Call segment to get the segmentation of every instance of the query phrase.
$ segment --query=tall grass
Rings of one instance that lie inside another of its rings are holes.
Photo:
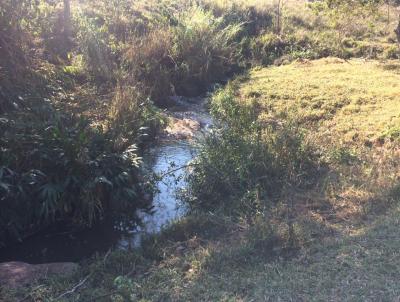
[[[242,28],[241,24],[234,24],[224,25],[222,18],[215,17],[210,11],[206,11],[200,7],[194,6],[185,11],[179,12],[175,17],[175,24],[159,28],[136,40],[129,48],[125,55],[125,63],[128,67],[128,73],[132,82],[140,82],[151,96],[159,105],[166,101],[167,96],[174,94],[194,96],[204,92],[209,84],[220,80],[233,70],[240,60],[236,39]]]
[[[3,118],[0,127],[2,134],[0,141],[1,152],[0,159],[0,199],[3,207],[0,213],[0,246],[12,240],[20,239],[55,222],[62,222],[77,226],[89,226],[107,216],[118,217],[122,220],[129,219],[128,213],[134,213],[137,208],[147,208],[141,196],[144,192],[138,177],[140,170],[140,159],[137,154],[136,147],[132,145],[117,149],[113,137],[101,129],[91,129],[84,120],[78,120],[65,114],[61,115],[53,111],[50,115],[42,113],[37,113],[40,122],[31,117],[14,115],[8,119]]]

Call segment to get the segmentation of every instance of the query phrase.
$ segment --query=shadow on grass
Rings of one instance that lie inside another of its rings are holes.
[[[310,220],[297,225],[305,232],[313,231],[318,235],[313,238],[306,236],[311,241],[305,242],[290,254],[281,246],[282,242],[273,237],[255,238],[257,234],[254,229],[240,230],[227,236],[224,230],[212,240],[203,241],[193,249],[186,247],[181,254],[173,254],[178,260],[170,262],[171,258],[165,258],[164,263],[139,283],[147,289],[140,297],[151,301],[161,299],[167,301],[257,301],[275,301],[279,299],[284,301],[335,300],[350,300],[361,301],[381,299],[392,301],[400,295],[400,289],[397,285],[398,273],[400,269],[400,235],[398,231],[400,224],[400,185],[395,185],[383,196],[375,196],[374,198],[389,198],[385,211],[375,212],[365,224],[353,232],[340,233],[332,226],[320,220]],[[162,290],[155,288],[159,281],[165,286]],[[265,241],[261,246],[260,241]]]

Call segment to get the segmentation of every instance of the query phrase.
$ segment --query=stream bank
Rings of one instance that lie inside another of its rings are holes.
[[[156,185],[156,192],[153,197],[153,209],[152,214],[138,213],[142,223],[123,233],[117,229],[115,222],[107,221],[88,229],[77,232],[70,232],[66,226],[57,226],[29,238],[22,242],[0,250],[0,262],[22,261],[33,264],[38,264],[54,262],[78,262],[91,257],[96,253],[104,253],[113,248],[127,249],[140,246],[143,236],[158,232],[169,223],[185,214],[185,210],[176,193],[185,187],[184,175],[186,170],[173,168],[184,166],[194,158],[196,151],[194,144],[195,138],[210,127],[212,121],[206,107],[207,99],[199,97],[195,98],[171,97],[172,106],[165,111],[171,122],[157,140],[155,146],[146,150],[143,156],[143,168],[150,173],[164,176]],[[172,173],[166,173],[170,169],[177,170]]]

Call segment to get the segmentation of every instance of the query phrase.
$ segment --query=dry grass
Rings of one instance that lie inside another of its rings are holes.
[[[363,229],[356,235],[326,240],[313,244],[311,248],[302,250],[295,258],[290,260],[263,254],[243,243],[240,239],[204,243],[194,248],[185,248],[183,254],[172,254],[154,268],[150,275],[139,279],[135,292],[136,301],[143,297],[145,301],[307,301],[396,301],[400,293],[397,284],[397,273],[400,266],[398,246],[399,209],[395,209],[392,214],[379,219],[368,227]]]
[[[321,200],[313,201],[313,197],[301,203],[312,210],[312,216],[317,216],[340,229],[352,229],[373,211],[385,209],[392,201],[390,190],[398,185],[400,177],[396,162],[400,159],[399,143],[397,133],[400,126],[400,114],[399,65],[397,61],[342,60],[334,58],[328,58],[315,61],[303,60],[284,66],[252,70],[246,80],[239,84],[238,93],[240,102],[256,104],[260,111],[259,118],[263,121],[294,119],[307,129],[307,137],[320,151],[330,170],[326,178],[321,179],[316,193]]]

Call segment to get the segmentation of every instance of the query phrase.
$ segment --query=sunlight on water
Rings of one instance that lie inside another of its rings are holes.
[[[133,246],[136,247],[140,245],[142,235],[156,233],[169,223],[184,215],[185,211],[184,206],[177,197],[177,193],[181,190],[185,188],[186,184],[184,179],[185,169],[178,169],[172,173],[165,173],[171,170],[184,166],[195,156],[195,150],[193,145],[186,141],[171,141],[162,143],[156,147],[151,149],[144,157],[144,161],[148,168],[151,168],[154,173],[161,175],[166,174],[157,184],[157,191],[154,196],[153,200],[154,210],[153,214],[139,213],[143,223],[142,227],[138,226],[129,236],[125,236],[120,242],[120,246],[125,247]]]

